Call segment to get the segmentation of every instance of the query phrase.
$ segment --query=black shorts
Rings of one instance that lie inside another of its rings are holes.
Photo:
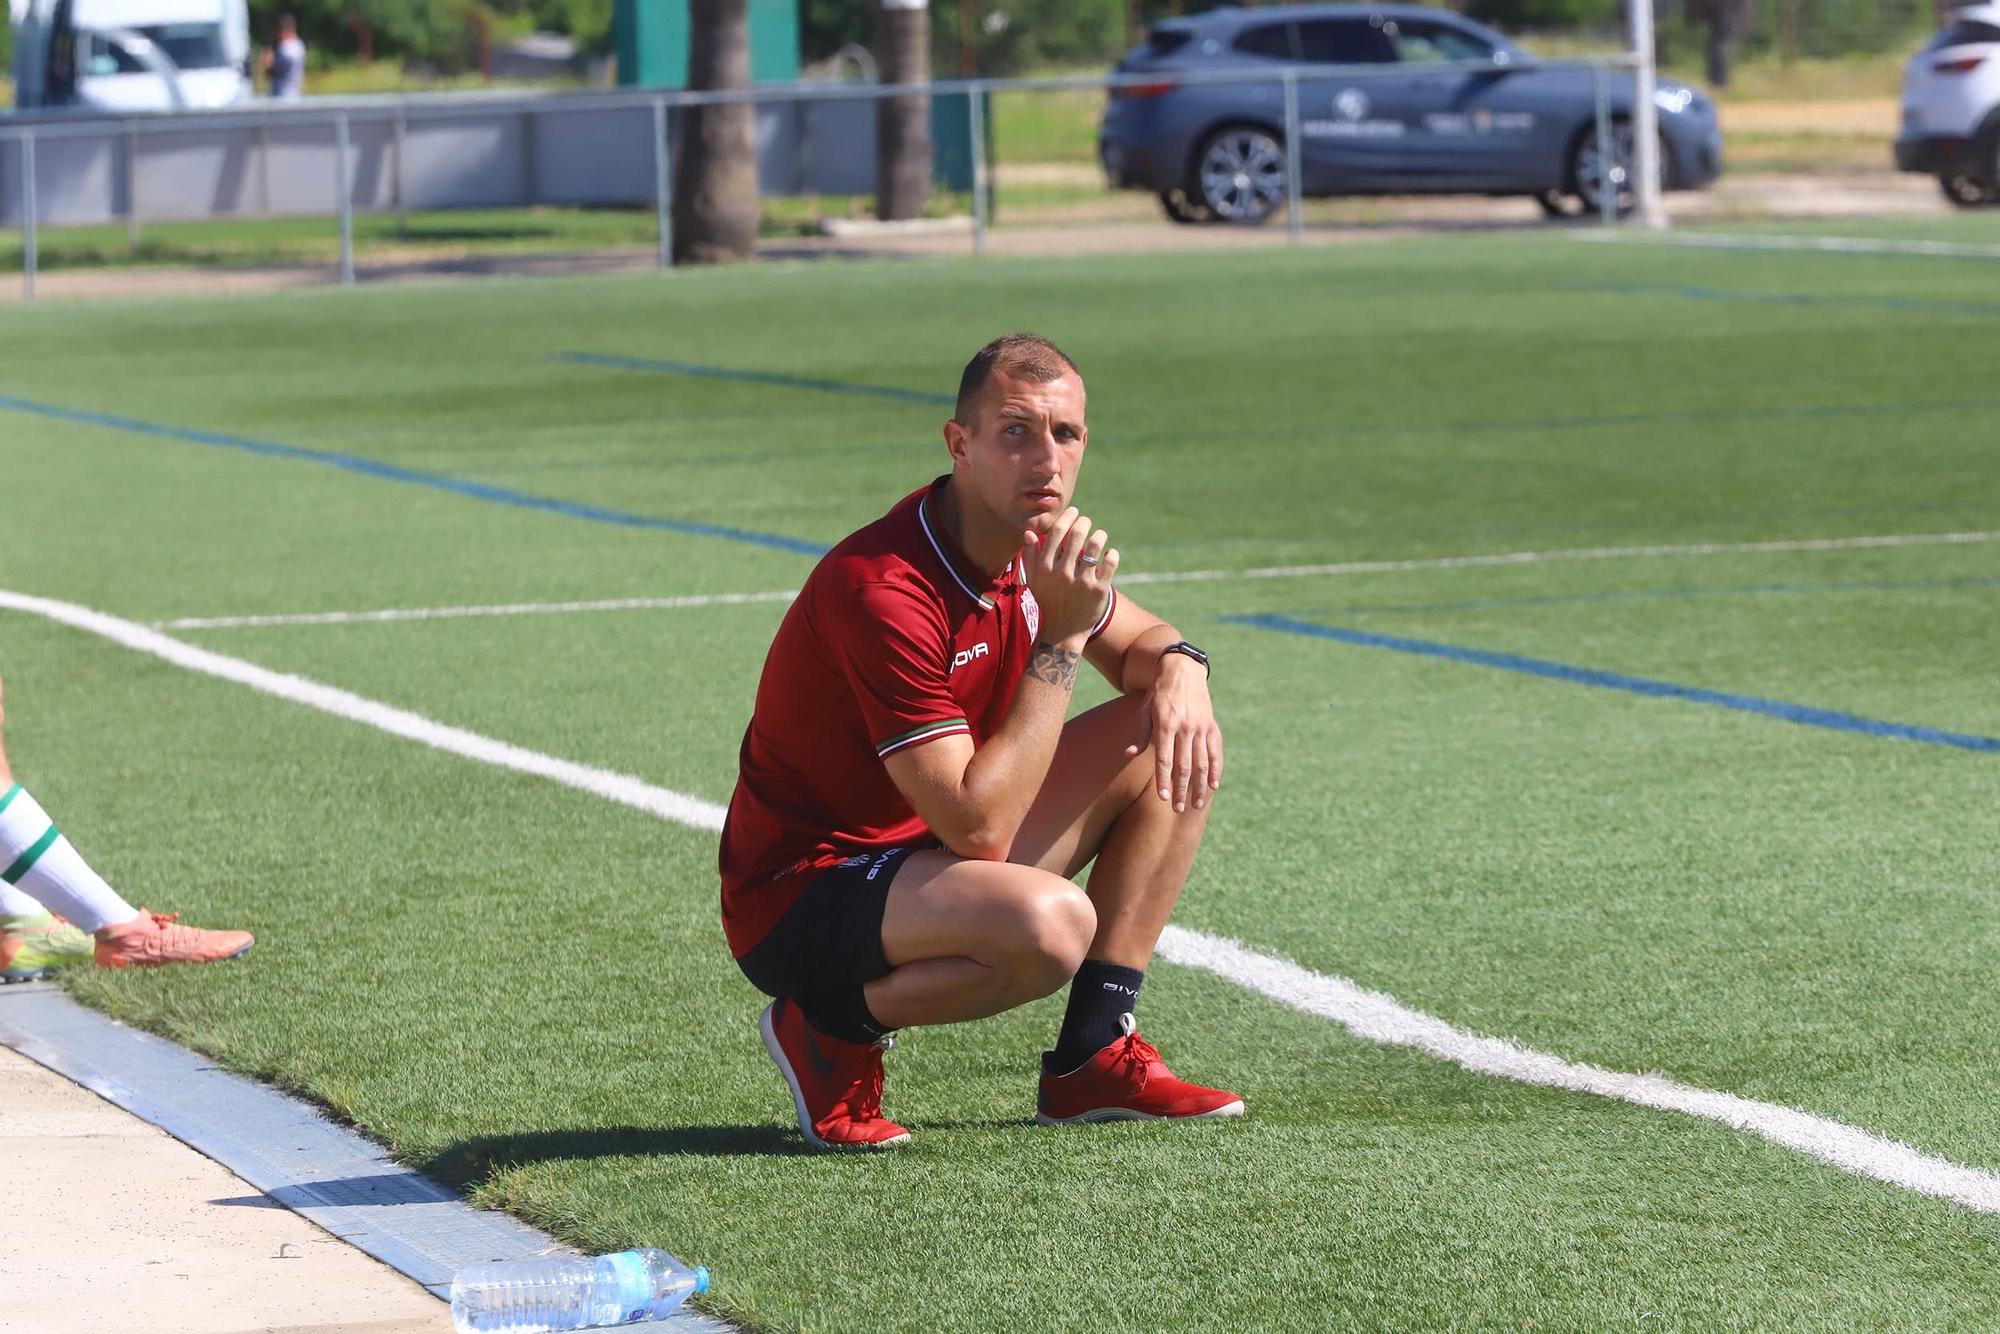
[[[904,847],[853,857],[820,873],[759,944],[737,961],[745,976],[761,991],[775,998],[805,998],[856,987],[890,972],[881,931],[890,884],[908,855],[922,848]]]

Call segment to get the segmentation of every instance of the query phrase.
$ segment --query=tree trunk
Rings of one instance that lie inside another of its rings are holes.
[[[884,220],[920,218],[930,193],[933,163],[930,130],[930,98],[926,92],[877,100],[877,216]],[[927,84],[930,79],[930,41],[928,0],[879,0],[874,46],[881,79],[886,84]]]
[[[675,162],[673,201],[673,258],[676,263],[715,263],[750,258],[754,255],[759,209],[754,108],[748,103],[686,107],[679,153]],[[747,0],[691,0],[690,11],[688,88],[693,91],[745,89],[750,85]]]
[[[1709,83],[1718,88],[1728,87],[1749,18],[1747,0],[1711,0],[1707,15],[1706,70]]]

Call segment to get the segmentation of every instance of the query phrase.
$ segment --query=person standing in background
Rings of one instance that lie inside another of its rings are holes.
[[[298,35],[295,17],[289,13],[282,13],[278,20],[276,41],[265,53],[264,68],[268,96],[277,101],[297,101],[302,96],[306,51],[304,43]]]

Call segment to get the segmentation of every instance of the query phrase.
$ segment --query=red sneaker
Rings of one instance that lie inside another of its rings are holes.
[[[1139,1035],[1131,1013],[1119,1017],[1123,1035],[1073,1071],[1060,1075],[1049,1072],[1045,1059],[1039,1087],[1037,1123],[1042,1125],[1071,1124],[1130,1119],[1141,1120],[1242,1116],[1246,1108],[1238,1094],[1193,1084],[1176,1077],[1153,1046]]]
[[[873,1044],[855,1044],[820,1033],[808,1024],[796,1003],[780,998],[767,1007],[759,1021],[762,1040],[793,1094],[799,1126],[808,1144],[819,1149],[881,1149],[908,1143],[909,1130],[880,1115],[884,1076],[882,1055],[895,1041],[888,1036]]]

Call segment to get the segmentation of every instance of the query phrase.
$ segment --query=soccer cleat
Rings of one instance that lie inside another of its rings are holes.
[[[888,1036],[873,1044],[854,1044],[817,1032],[807,1022],[796,1003],[780,998],[767,1007],[759,1020],[762,1040],[793,1094],[798,1123],[807,1143],[817,1149],[882,1149],[907,1143],[911,1138],[907,1129],[881,1116],[881,1102],[884,1080],[882,1055],[894,1042]]]
[[[31,916],[0,915],[0,984],[35,980],[63,967],[89,963],[92,958],[92,944],[88,935],[62,919],[46,913]]]
[[[1037,1123],[1042,1125],[1071,1124],[1118,1120],[1188,1119],[1241,1116],[1245,1109],[1242,1099],[1234,1093],[1188,1083],[1174,1075],[1151,1044],[1139,1036],[1132,1014],[1120,1015],[1122,1035],[1074,1070],[1061,1075],[1049,1071],[1046,1052],[1039,1086]]]
[[[152,967],[180,963],[201,963],[237,958],[249,952],[255,940],[248,932],[209,930],[178,924],[178,914],[161,915],[141,909],[138,917],[129,922],[107,927],[97,934],[94,955],[95,965],[104,968]]]

